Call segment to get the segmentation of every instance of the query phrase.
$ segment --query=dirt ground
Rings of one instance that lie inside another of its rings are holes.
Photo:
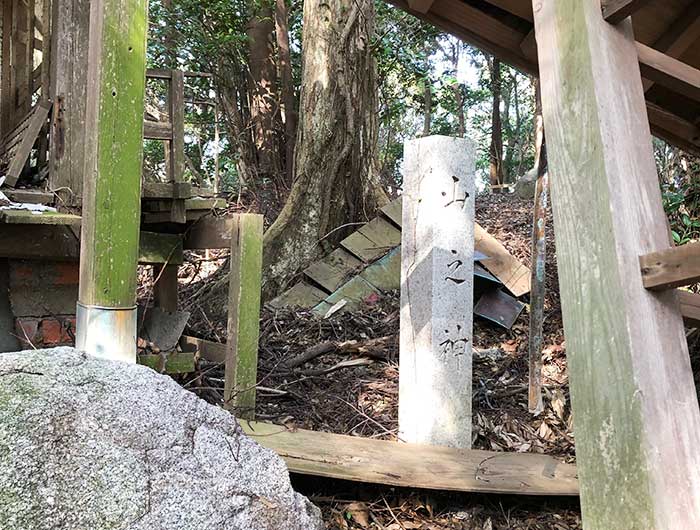
[[[264,309],[262,314],[256,416],[260,420],[308,429],[390,440],[397,439],[398,373],[397,359],[399,320],[397,292],[360,311],[336,315],[323,321],[304,311]],[[536,418],[527,411],[527,353],[528,315],[527,308],[509,332],[477,317],[474,323],[474,347],[482,353],[474,357],[473,402],[473,446],[480,449],[547,453],[571,462],[575,460],[564,341],[558,291],[551,217],[548,227],[547,290],[544,351],[544,412]],[[581,529],[578,499],[549,499],[483,495],[454,495],[297,477],[296,485],[322,508],[328,528],[443,529]],[[211,340],[226,341],[225,271],[227,267],[226,252],[192,254],[180,273],[181,305],[192,313],[187,333]],[[477,199],[477,221],[526,264],[530,265],[531,223],[531,203],[509,195],[484,195]],[[382,350],[359,366],[344,367],[342,362],[364,356],[330,351],[296,368],[285,368],[284,363],[309,349],[327,342],[365,341],[381,338]],[[223,403],[223,368],[202,362],[198,379],[189,378],[182,383],[211,403]]]

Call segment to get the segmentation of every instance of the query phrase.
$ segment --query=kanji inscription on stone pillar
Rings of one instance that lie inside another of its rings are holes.
[[[399,438],[407,442],[463,448],[471,447],[473,275],[475,196],[475,159],[473,142],[467,139],[441,136],[431,136],[409,141],[405,145],[402,245],[400,341]]]

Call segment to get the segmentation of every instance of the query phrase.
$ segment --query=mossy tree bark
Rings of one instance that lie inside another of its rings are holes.
[[[320,254],[322,239],[327,242],[337,241],[343,234],[342,230],[334,233],[335,239],[323,238],[332,230],[342,225],[368,220],[388,199],[376,179],[376,89],[375,67],[371,50],[371,39],[374,29],[374,5],[372,0],[338,0],[328,3],[317,0],[304,0],[304,57],[300,103],[300,116],[295,153],[295,180],[289,197],[281,213],[265,234],[263,296],[269,298],[281,290],[299,270]]]

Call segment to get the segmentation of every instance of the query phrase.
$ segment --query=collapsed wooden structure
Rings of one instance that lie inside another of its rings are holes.
[[[700,245],[673,248],[662,206],[651,141],[652,133],[694,154],[700,153],[700,2],[688,0],[390,0],[394,4],[540,78],[548,154],[564,320],[584,524],[585,528],[697,528],[700,524],[700,415],[682,318],[697,323],[698,296],[674,290],[697,281]]]
[[[692,0],[555,0],[454,0],[391,0],[394,4],[491,53],[526,72],[540,75],[549,157],[559,266],[576,431],[578,468],[584,523],[587,528],[698,528],[700,522],[700,410],[691,372],[682,316],[695,325],[700,321],[699,297],[676,289],[699,279],[700,245],[674,248],[668,238],[651,146],[651,132],[693,153],[700,153],[700,3]],[[148,229],[153,234],[176,232],[163,254],[143,248],[143,242],[163,237],[142,235],[141,257],[163,266],[164,291],[157,295],[164,305],[172,304],[175,281],[172,257],[181,248],[201,248],[215,234],[233,248],[236,259],[232,303],[237,309],[246,303],[258,254],[239,246],[246,225],[256,233],[255,221],[239,223],[235,238],[213,218],[214,228],[200,232],[205,223],[187,224],[213,207],[190,209],[206,193],[178,180],[182,166],[179,109],[172,109],[166,125],[147,124],[146,137],[170,140],[169,181],[145,188],[147,195],[140,226],[131,219],[141,210],[141,198],[127,192],[138,187],[140,168],[122,183],[117,163],[141,159],[145,49],[137,44],[145,40],[145,6],[142,0],[54,0],[53,17],[46,1],[3,0],[2,140],[10,160],[7,184],[12,185],[49,160],[50,199],[72,204],[84,182],[92,187],[80,216],[65,214],[40,215],[3,211],[0,232],[4,258],[76,259],[79,251],[77,227],[82,226],[81,302],[125,306],[133,301],[133,274],[138,256],[138,230]],[[536,489],[511,485],[499,490],[478,484],[480,465],[464,468],[468,491],[574,493],[570,468],[561,477],[536,463]],[[230,345],[225,347],[234,384],[245,393],[244,380],[255,382],[254,367]],[[297,437],[260,436],[260,442],[287,448],[299,437],[308,445],[324,439],[324,449],[351,442],[303,433]],[[109,243],[119,240],[128,255],[118,269],[102,258],[109,247],[95,226],[102,226]],[[357,469],[345,473],[330,456],[316,463],[313,473],[352,478]],[[136,31],[104,32],[116,12],[135,22]],[[185,73],[157,72],[171,83],[171,101],[178,99]],[[112,136],[100,136],[118,112],[133,126],[111,129]],[[119,206],[97,199],[108,189],[126,194]],[[309,472],[308,455],[295,452],[290,467]],[[27,286],[26,273],[6,261],[11,280]],[[238,329],[236,318],[228,334],[249,344],[252,336]],[[46,193],[16,190],[8,194],[26,201]],[[377,453],[384,461],[405,450],[394,445]],[[91,87],[80,85],[81,64],[93,75]],[[379,466],[386,482],[410,486]],[[30,167],[14,158],[29,150]],[[120,98],[124,81],[132,97]],[[110,280],[125,280],[127,288],[114,286]],[[129,235],[116,234],[127,222]],[[51,56],[50,65],[38,56]],[[249,405],[254,395],[241,400]]]

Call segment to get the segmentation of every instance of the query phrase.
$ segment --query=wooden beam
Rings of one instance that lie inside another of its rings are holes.
[[[537,67],[533,62],[525,57],[519,45],[525,35],[519,33],[509,26],[466,3],[456,0],[435,0],[429,12],[424,14],[411,9],[406,0],[386,0],[402,10],[407,11],[472,45],[486,52],[497,56],[510,65],[532,75],[536,75]],[[471,28],[480,28],[478,32]]]
[[[630,16],[631,16],[649,2],[649,0],[603,0],[602,7],[603,16],[608,23],[616,24]]]
[[[208,361],[216,363],[224,363],[226,359],[226,343],[219,343],[189,336],[183,336],[180,341],[181,346],[185,349],[194,348],[199,352],[200,357]]]
[[[215,217],[210,214],[196,221],[189,229],[186,234],[184,242],[184,248],[189,250],[230,248],[233,223],[232,217]]]
[[[505,11],[531,22],[533,21],[533,15],[532,6],[530,2],[522,0],[487,0],[489,4],[494,5]]]
[[[434,2],[434,0],[408,0],[409,7],[413,10],[417,12],[423,13],[427,13]]]
[[[684,318],[686,326],[691,327],[700,327],[700,295],[686,291],[679,290],[677,291],[681,308],[681,312]]]
[[[255,408],[260,311],[263,227],[263,216],[256,214],[237,214],[232,217],[231,250],[229,282],[228,318],[225,371],[224,406],[229,410],[235,411],[236,417],[250,419],[254,418]]]
[[[169,96],[170,110],[170,117],[172,124],[172,139],[169,143],[170,155],[169,159],[170,181],[177,184],[184,183],[185,162],[184,141],[184,76],[181,70],[173,70],[171,75]],[[183,224],[187,221],[186,211],[183,199],[177,198],[171,202],[171,222]]]
[[[142,197],[145,199],[186,199],[192,197],[192,188],[190,183],[186,182],[144,182],[142,185]]]
[[[647,102],[646,105],[647,114],[651,130],[653,134],[694,154],[700,156],[700,128],[694,124],[683,119],[653,103]]]
[[[490,258],[483,261],[482,265],[498,278],[511,292],[514,296],[519,297],[530,292],[530,283],[531,271],[516,258],[495,238],[491,235],[477,223],[475,223],[474,233],[475,241],[475,250],[479,251],[488,256]]]
[[[692,2],[688,8],[682,12],[666,31],[654,42],[653,47],[658,50],[672,57],[677,58],[681,57],[690,47],[700,39],[700,2]],[[644,80],[644,92],[648,92],[654,84],[652,81]]]
[[[687,529],[700,528],[700,414],[683,324],[675,292],[650,293],[643,288],[637,256],[668,246],[668,237],[645,106],[635,43],[630,20],[612,26],[602,18],[598,2],[575,0],[533,0],[551,181],[559,273],[573,411],[576,421],[576,447],[584,528],[595,530],[616,528]]]
[[[674,58],[641,43],[636,43],[642,77],[667,87],[696,101],[700,101],[700,71]]]
[[[141,231],[139,239],[139,263],[152,265],[157,264],[163,264],[178,265],[183,263],[184,259],[182,243],[182,237],[177,234],[170,234]]]
[[[173,128],[171,123],[167,122],[157,122],[148,120],[144,120],[144,133],[143,135],[144,139],[163,140],[171,140],[173,135]]]
[[[241,421],[240,425],[246,433],[263,446],[274,451],[282,457],[292,473],[403,487],[450,491],[551,496],[569,496],[578,494],[576,467],[546,455],[530,453],[510,453],[460,449],[379,440],[299,429],[289,430],[283,426],[255,422]]]
[[[688,244],[642,255],[639,260],[644,288],[655,290],[662,290],[689,285],[700,281],[700,243]]]

